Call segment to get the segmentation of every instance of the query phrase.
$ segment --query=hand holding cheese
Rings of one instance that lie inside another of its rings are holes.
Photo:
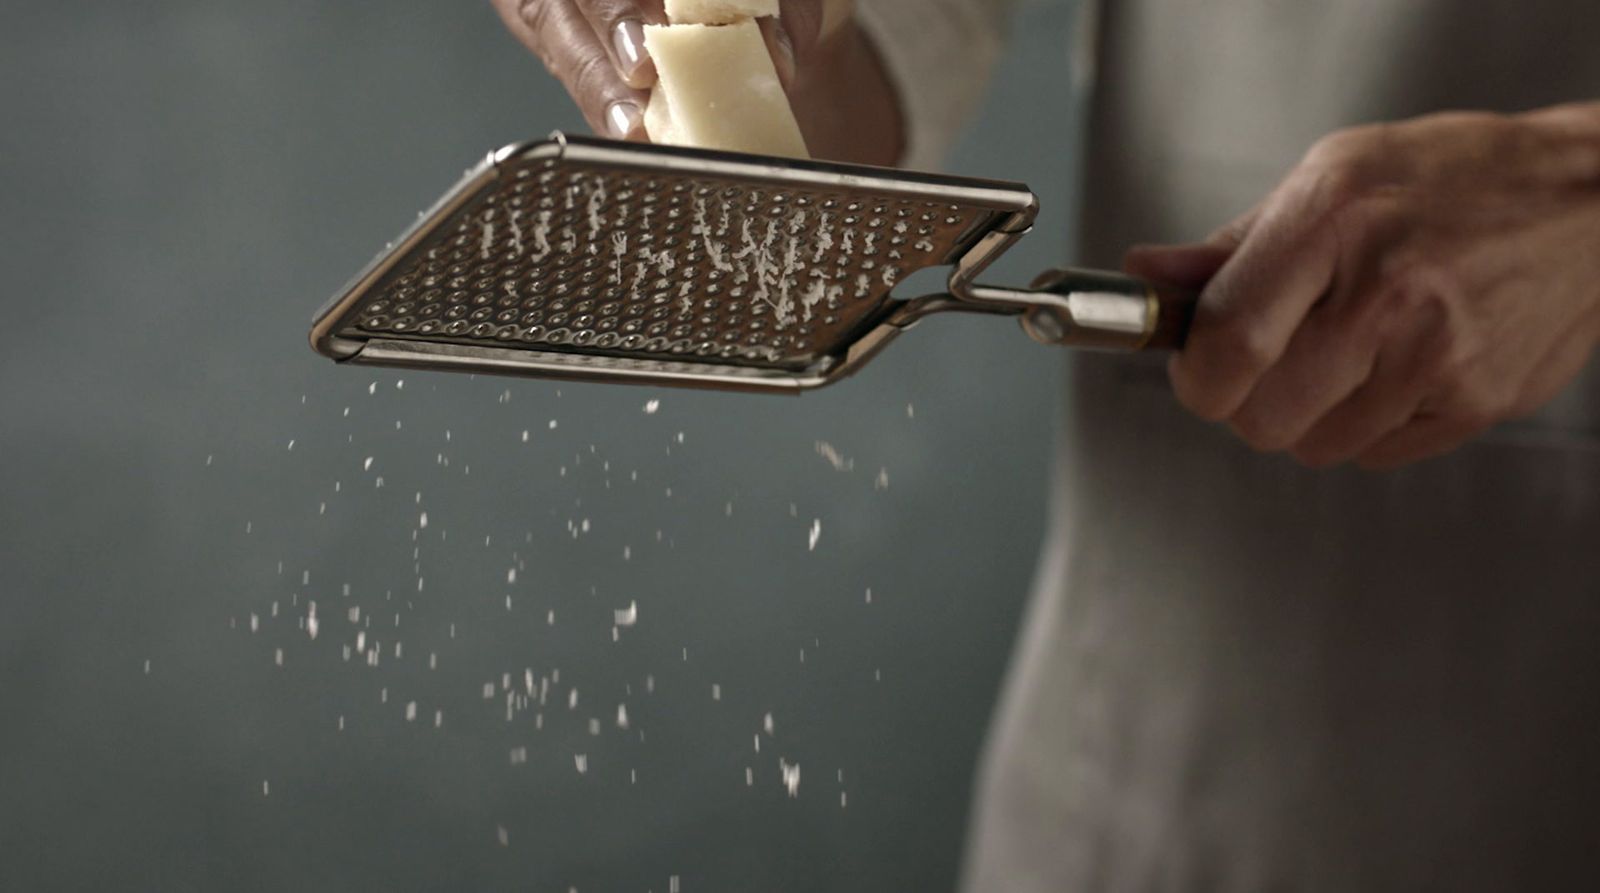
[[[870,40],[853,20],[853,0],[492,0],[508,29],[567,87],[595,131],[607,136],[790,156],[816,155],[833,159],[888,164],[898,157],[902,128],[897,99]]]

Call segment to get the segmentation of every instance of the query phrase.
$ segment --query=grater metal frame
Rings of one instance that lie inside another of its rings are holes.
[[[1028,333],[1042,342],[1137,349],[1147,345],[1162,315],[1157,293],[1147,284],[1112,274],[1068,270],[1045,275],[1029,291],[979,286],[975,278],[1032,228],[1039,209],[1038,198],[1024,184],[811,161],[798,161],[715,151],[620,142],[555,133],[549,139],[508,145],[488,155],[353,278],[316,315],[310,335],[313,350],[342,363],[600,382],[613,382],[793,394],[825,386],[852,375],[907,329],[934,312],[963,311],[1021,317]],[[716,179],[768,188],[843,192],[982,210],[947,252],[912,270],[951,266],[946,292],[906,298],[894,297],[888,285],[857,329],[803,368],[779,368],[713,359],[637,356],[567,347],[511,347],[380,333],[351,338],[351,324],[364,302],[392,283],[401,265],[442,240],[467,210],[502,186],[513,170],[540,163],[581,165],[671,179]]]

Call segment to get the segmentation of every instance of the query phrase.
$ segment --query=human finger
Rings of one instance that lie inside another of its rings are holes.
[[[1131,275],[1152,282],[1198,292],[1212,279],[1232,255],[1234,248],[1207,242],[1179,245],[1142,245],[1131,248],[1124,256],[1123,267]]]
[[[1458,379],[1453,387],[1418,405],[1429,409],[1359,450],[1358,463],[1371,470],[1387,470],[1450,452],[1507,419],[1527,416],[1556,397],[1588,364],[1595,350],[1595,335],[1590,329],[1577,327],[1556,342],[1523,378],[1509,383],[1490,384],[1482,380]],[[1411,350],[1410,354],[1425,366],[1429,352],[1424,350]],[[1412,374],[1410,381],[1429,381],[1425,376]]]
[[[649,89],[656,81],[656,69],[645,48],[644,29],[645,24],[663,24],[667,23],[662,0],[577,0],[577,6],[588,22],[601,45],[608,48],[617,71],[626,85],[636,89]]]
[[[794,33],[783,18],[762,18],[758,23],[781,84],[787,90],[794,89],[799,67]]]
[[[1370,378],[1378,350],[1377,344],[1326,307],[1313,310],[1295,332],[1281,359],[1263,374],[1239,409],[1228,420],[1233,430],[1252,447],[1264,451],[1280,451],[1295,445],[1331,410],[1340,404]]]
[[[1204,241],[1172,245],[1152,244],[1136,245],[1124,255],[1123,266],[1129,274],[1152,281],[1198,292],[1217,274],[1241,244],[1259,216],[1262,207],[1258,205],[1212,233]]]
[[[825,39],[833,34],[852,14],[853,4],[838,0],[781,0],[779,16],[761,18],[758,22],[781,82],[786,90],[795,90],[800,71]]]
[[[1424,393],[1413,382],[1418,380],[1405,369],[1409,364],[1393,350],[1379,352],[1373,361],[1369,376],[1344,399],[1318,419],[1289,450],[1301,464],[1318,468],[1329,467],[1350,461],[1384,438],[1408,424],[1417,415]]]
[[[1290,200],[1265,213],[1203,291],[1185,347],[1170,363],[1171,380],[1177,397],[1189,410],[1207,420],[1222,421],[1232,416],[1243,404],[1263,373],[1279,361],[1307,312],[1331,287],[1338,259],[1337,240],[1329,228],[1318,224],[1299,203]]]
[[[1447,415],[1421,416],[1381,439],[1358,455],[1357,462],[1362,468],[1372,471],[1387,471],[1450,452],[1482,434],[1493,425],[1488,421],[1478,417]]]
[[[1510,417],[1517,418],[1529,416],[1557,397],[1590,362],[1600,341],[1596,333],[1582,329],[1574,329],[1565,335],[1533,368],[1519,390],[1519,395],[1510,409]]]
[[[643,110],[648,100],[646,92],[629,87],[618,72],[610,51],[601,44],[592,27],[571,0],[492,0],[495,9],[514,36],[537,54],[546,67],[568,89],[593,130],[617,138],[641,138],[643,134]]]

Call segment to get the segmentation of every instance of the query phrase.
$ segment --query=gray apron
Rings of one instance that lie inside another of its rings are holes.
[[[1087,355],[1073,359],[1047,556],[983,769],[966,880],[969,891],[1301,890],[1358,891],[1600,889],[1600,363],[1535,421],[1503,428],[1452,456],[1389,475],[1305,471],[1286,458],[1254,455],[1222,429],[1188,418],[1172,400],[1160,362]],[[1516,110],[1600,96],[1600,3],[1593,0],[1110,0],[1101,11],[1084,225],[1086,262],[1115,265],[1127,244],[1197,239],[1262,197],[1318,137],[1341,126],[1453,108]]]

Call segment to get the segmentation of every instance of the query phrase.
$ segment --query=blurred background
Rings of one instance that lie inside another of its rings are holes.
[[[487,149],[583,124],[539,63],[506,36],[486,3],[165,2],[1,3],[0,243],[7,328],[0,384],[0,889],[710,891],[941,890],[955,883],[974,767],[1036,561],[1060,357],[995,319],[938,318],[904,339],[859,378],[800,400],[342,369],[310,353],[305,337],[312,311]],[[1029,182],[1045,201],[1040,229],[991,275],[1019,281],[1068,258],[1075,154],[1067,61],[1073,2],[1024,2],[988,106],[951,159],[951,170]]]

